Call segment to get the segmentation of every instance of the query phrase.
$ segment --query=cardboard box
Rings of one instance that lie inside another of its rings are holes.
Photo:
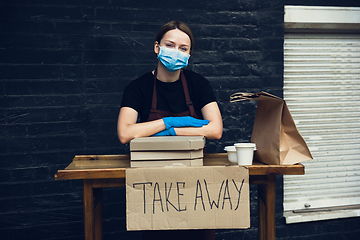
[[[172,150],[170,151],[179,150],[196,150],[203,149],[205,145],[205,141],[206,141],[204,136],[160,136],[156,137],[148,137],[136,138],[130,141],[130,152],[143,151],[161,151]]]
[[[235,165],[233,166],[217,166],[183,167],[139,168],[126,168],[126,192],[127,230],[154,230],[187,229],[235,229],[250,228],[249,177],[248,167]]]
[[[137,160],[171,160],[171,159],[175,160],[186,159],[184,160],[190,159],[203,158],[203,149],[198,149],[200,150],[187,151],[189,150],[180,151],[182,150],[166,151],[153,151],[135,152],[131,152],[130,154],[130,158],[132,161]]]
[[[138,160],[134,161],[130,161],[130,166],[133,167],[152,167],[171,166],[203,166],[203,158],[197,158],[199,159],[184,160],[186,159],[180,160],[172,160],[174,159],[168,160],[153,160],[149,161],[143,160],[145,161]]]
[[[203,165],[203,149],[205,145],[205,137],[201,136],[163,136],[159,137],[146,137],[133,139],[130,143],[130,167],[146,167],[169,166],[175,165],[194,166]]]

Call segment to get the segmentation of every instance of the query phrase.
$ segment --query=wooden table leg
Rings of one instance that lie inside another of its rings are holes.
[[[94,219],[94,198],[92,184],[92,180],[83,179],[83,194],[84,214],[84,234],[85,240],[95,240],[94,227],[95,224]]]
[[[275,217],[276,211],[275,212],[276,204],[276,188],[275,175],[267,175],[266,184],[262,184],[258,185],[258,195],[259,229],[259,240],[276,240],[276,215]]]
[[[83,184],[83,193],[84,215],[84,234],[85,240],[102,240],[102,189],[100,188],[97,189],[93,188],[93,180],[84,179]]]
[[[94,212],[94,220],[95,224],[94,228],[95,234],[95,239],[98,240],[102,240],[102,235],[103,231],[102,226],[102,188],[96,188],[98,189],[94,189],[94,197],[95,201]]]

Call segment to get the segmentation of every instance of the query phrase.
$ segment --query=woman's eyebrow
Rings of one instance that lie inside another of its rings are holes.
[[[166,43],[174,43],[172,44],[176,43],[170,40],[165,40]]]
[[[164,41],[170,43],[175,44],[175,42],[171,40],[166,40]],[[179,45],[181,46],[185,46],[189,47],[189,45],[184,43]]]

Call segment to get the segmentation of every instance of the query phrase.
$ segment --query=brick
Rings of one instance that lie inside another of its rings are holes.
[[[6,121],[6,117],[4,108],[3,105],[0,109],[0,130],[3,130],[2,126],[3,128],[3,126],[6,122],[5,119]],[[3,103],[2,99],[3,100],[6,98],[0,98],[0,99],[2,102]]]
[[[24,137],[28,135],[28,126],[25,124],[9,124],[5,126],[4,134],[3,137],[9,138],[20,137]]]
[[[71,161],[73,157],[77,154],[77,150],[70,150],[65,152],[63,151],[56,151],[48,152],[50,151],[42,152],[32,152],[31,154],[27,155],[21,159],[21,155],[14,159],[16,160],[14,161],[21,161],[19,160],[25,161],[27,158],[29,162],[27,165],[28,167],[29,165],[38,167],[42,166],[46,166],[49,168],[49,172],[51,172],[52,167],[61,167],[63,168],[67,166]]]
[[[1,183],[0,186],[0,190],[1,196],[6,196],[7,198],[18,197],[30,197],[32,194],[32,189],[33,191],[32,184],[28,182],[23,182],[25,183]]]
[[[76,237],[70,239],[78,239],[84,236],[79,233],[79,229],[83,229],[83,221],[75,221],[63,223],[59,224],[55,229],[51,223],[52,222],[48,222],[40,224],[33,224],[37,221],[35,220],[31,222],[31,224],[24,226],[11,228],[7,228],[5,234],[11,235],[12,239],[25,239],[29,237],[27,236],[32,236],[32,238],[37,239],[50,239],[63,238],[69,234]],[[24,219],[29,218],[29,215],[21,214],[18,218]],[[40,221],[41,219],[37,220]]]
[[[126,49],[128,46],[129,48],[128,41],[133,40],[131,46],[135,45],[136,43],[135,39],[129,38],[130,37],[112,36],[87,36],[83,38],[84,47],[85,49],[96,50],[94,49],[101,50],[110,50],[110,49],[115,50]]]
[[[1,157],[2,163],[2,167],[5,168],[14,168],[14,164],[17,167],[27,167],[32,164],[32,159],[30,155],[26,153],[12,153],[8,151],[4,154],[0,155]]]
[[[76,108],[78,106],[83,104],[83,99],[81,95],[67,95],[65,96],[66,102],[66,106]]]
[[[39,137],[40,136],[44,136],[61,135],[69,133],[73,133],[74,132],[69,130],[69,124],[71,123],[65,122],[58,122],[54,123],[37,123],[29,125],[28,130],[29,137],[30,136],[35,136]]]
[[[84,59],[85,59],[86,64],[126,64],[140,61],[144,62],[145,61],[139,58],[140,55],[145,57],[145,59],[151,59],[151,56],[155,58],[155,54],[152,52],[147,51],[145,52],[142,50],[134,50],[126,45],[125,49],[117,50],[112,49],[106,50],[97,50],[85,51]],[[152,45],[148,45],[149,49]]]
[[[0,91],[1,95],[0,96],[0,100],[2,100],[2,97],[5,93],[5,88],[4,83],[3,85],[1,81],[0,87]],[[0,110],[0,114],[2,114],[2,110],[1,112],[2,108],[2,103],[0,106],[1,107]]]
[[[253,39],[242,37],[238,37],[240,38],[232,38],[230,41],[230,45],[232,49],[239,50],[260,50],[260,46],[259,45],[260,39],[254,38],[256,39],[252,38]]]
[[[191,64],[208,63],[213,63],[221,61],[222,57],[222,53],[220,53],[216,51],[197,51],[195,50],[191,56],[190,60]]]
[[[260,77],[254,76],[246,76],[242,77],[240,76],[238,77],[222,77],[218,78],[208,77],[208,79],[211,83],[214,89],[230,90],[230,92],[226,91],[225,91],[223,96],[219,97],[221,98],[225,98],[225,100],[229,100],[232,93],[239,92],[249,92],[247,91],[254,92],[250,90],[262,86],[262,80]]]
[[[121,103],[121,99],[119,94],[117,93],[111,93],[107,94],[101,93],[103,94],[88,94],[85,96],[85,100],[87,104],[102,105],[115,105],[116,107]]]
[[[20,123],[35,122],[40,120],[38,119],[44,119],[45,115],[46,114],[42,111],[36,110],[31,111],[31,114],[29,110],[30,109],[17,109],[11,108],[6,111],[6,119],[7,123]]]
[[[12,138],[8,139],[9,151],[9,152],[13,153],[28,152],[30,151],[30,146],[28,140],[25,138],[21,138],[17,137],[19,138]]]
[[[89,79],[88,78],[86,82],[84,82],[83,91],[86,93],[115,93],[120,96],[120,93],[124,91],[126,85],[132,80],[134,80],[132,78],[128,80],[124,79],[115,78],[101,79],[95,78],[93,79]]]
[[[47,5],[43,6],[40,5],[36,6],[26,6],[27,10],[26,11],[30,13],[27,17],[26,15],[24,16],[32,19],[34,15],[39,17],[42,20],[47,19],[51,20],[56,19],[70,19],[75,20],[73,19],[86,20],[93,19],[94,17],[94,9],[91,7],[82,5],[74,6],[75,5],[66,6],[62,5],[58,6],[51,6]],[[46,12],[45,16],[44,17],[44,12]]]
[[[39,22],[32,20],[25,20],[17,18],[5,18],[3,22],[2,28],[2,32],[7,33],[16,33],[20,34],[27,33],[27,34],[34,33],[55,33],[55,31],[54,24],[50,22]]]
[[[62,75],[61,74],[62,70],[60,66],[56,65],[21,65],[15,66],[17,65],[12,65],[6,66],[2,65],[0,66],[0,70],[2,73],[2,78],[5,79],[55,79]]]
[[[248,35],[251,35],[255,33],[250,33],[249,28],[251,28],[251,30],[254,30],[254,27],[238,25],[234,24],[235,25],[216,25],[214,26],[210,25],[205,27],[200,28],[198,32],[199,35],[204,35],[208,37],[219,38],[223,37],[221,36],[226,36],[230,38],[245,37],[243,36],[248,37]]]
[[[64,95],[75,94],[80,94],[82,91],[82,81],[69,79],[70,80],[61,79],[63,80],[54,80],[46,81],[42,82],[44,94],[49,94],[53,95],[60,94]],[[65,68],[64,70],[69,70]]]
[[[6,37],[2,39],[0,46],[9,49],[15,49],[20,46],[24,49],[60,49],[81,49],[82,45],[82,39],[77,37],[70,36],[48,35],[28,35],[25,37],[19,37],[16,35],[6,34]]]
[[[242,52],[238,51],[226,51],[226,52],[221,55],[223,55],[221,61],[222,62],[234,62],[240,64],[238,63],[243,63],[245,62],[244,59]]]
[[[33,184],[34,194],[35,195],[43,196],[44,195],[53,195],[58,194],[61,192],[63,193],[68,192],[69,187],[71,187],[70,183],[65,181],[54,181],[53,176],[50,177],[46,176],[43,180],[34,182]]]
[[[278,87],[283,85],[283,80],[277,76],[272,76],[268,77],[262,76],[260,77],[261,81],[261,85],[264,88],[274,87]],[[282,96],[282,92],[280,95],[275,95],[278,96]]]
[[[279,64],[260,64],[256,63],[258,64],[250,64],[251,73],[256,76],[274,75],[278,75],[278,76],[282,75],[283,70],[283,66]]]
[[[264,59],[263,54],[261,51],[244,51],[243,54],[244,61],[248,63],[253,63],[260,62]]]
[[[73,51],[75,50],[70,51],[62,49],[58,50],[32,49],[0,49],[0,54],[5,57],[2,57],[2,63],[25,64],[77,64],[81,63],[80,61],[81,55],[81,51]]]
[[[48,151],[49,149],[46,137],[39,137],[35,138],[28,138],[27,141],[28,146],[31,152],[35,153],[38,152]]]
[[[39,107],[48,107],[62,105],[63,107],[66,103],[66,98],[63,96],[32,96],[30,97],[26,96],[24,97],[7,97],[6,100],[7,106],[10,107],[16,106],[17,107],[21,107],[25,108],[34,106]]]
[[[90,112],[91,120],[96,120],[94,121],[100,120],[104,120],[113,119],[115,124],[116,121],[117,123],[117,119],[119,112],[119,106],[117,105],[111,105],[113,106],[108,106],[105,108],[102,106],[95,106],[91,107]]]
[[[111,132],[116,133],[116,131],[117,119],[110,119],[108,120],[94,121],[87,123],[86,127],[81,128],[84,129],[84,128],[91,129],[93,134],[102,133],[109,133]]]
[[[101,133],[89,135],[86,139],[86,144],[85,142],[86,147],[90,149],[103,148],[116,148],[118,145],[118,141],[119,141],[116,134],[116,127],[114,123],[114,127],[113,130],[114,134],[111,136],[108,135],[110,134],[101,134]]]
[[[81,120],[79,114],[79,113],[81,109],[83,107],[76,104],[73,106],[68,106],[70,105],[65,106],[55,107],[51,107],[40,109],[44,112],[45,111],[46,113],[43,117],[41,122],[46,122],[69,121],[73,121],[77,122]],[[40,110],[37,109],[33,111],[40,111]]]
[[[283,13],[283,9],[276,11],[262,11],[256,12],[257,16],[258,24],[263,25],[268,25],[266,26],[277,24],[282,25],[283,23],[283,19],[279,18],[278,16],[282,11]]]
[[[106,8],[96,8],[96,19],[98,19],[115,22],[127,22],[125,21],[134,22],[134,21],[141,22],[156,22],[158,18],[157,14],[159,10],[151,8],[147,9],[132,8],[114,7],[108,7]]]
[[[0,169],[0,182],[6,182],[10,181],[11,177],[11,172],[7,169]]]
[[[140,65],[138,70],[136,71],[132,68],[130,66],[122,65],[113,66],[109,65],[90,65],[90,64],[85,66],[86,70],[86,77],[89,78],[112,78],[120,76],[125,77],[133,77],[137,75],[135,74],[140,74],[141,70],[144,70],[144,73],[148,68],[150,72],[150,66],[147,68],[143,67],[145,66]]]
[[[0,138],[0,154],[5,153],[9,152],[8,151],[8,144],[6,139],[2,138]]]
[[[77,149],[81,149],[83,146],[83,136],[79,134],[73,135],[68,134],[66,135],[59,136],[53,137],[47,137],[46,140],[47,144],[49,149],[56,150],[69,150],[73,149],[73,150]]]
[[[38,81],[17,81],[11,80],[13,81],[4,81],[3,83],[5,87],[5,94],[8,95],[26,95],[41,94],[42,92],[42,82]]]
[[[267,51],[262,54],[263,58],[264,61],[267,62],[279,62],[279,63],[283,61],[283,52],[281,51],[273,51],[269,50],[271,51]]]
[[[210,38],[206,38],[194,37],[195,38],[194,49],[194,54],[196,53],[198,49],[207,50],[213,50],[214,43],[215,39]],[[195,31],[193,31],[193,34],[195,34]],[[225,41],[229,42],[231,41],[227,40]]]
[[[33,167],[29,168],[16,168],[11,170],[11,182],[17,182],[34,181],[38,179],[40,179],[47,175],[48,171],[49,170],[45,167]]]

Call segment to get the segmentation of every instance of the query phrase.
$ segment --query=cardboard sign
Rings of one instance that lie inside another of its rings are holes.
[[[169,167],[147,168],[128,168],[126,171],[126,193],[127,215],[127,230],[157,230],[180,229],[227,229],[250,228],[249,187],[249,176],[248,169],[244,166],[202,166],[200,167]]]

